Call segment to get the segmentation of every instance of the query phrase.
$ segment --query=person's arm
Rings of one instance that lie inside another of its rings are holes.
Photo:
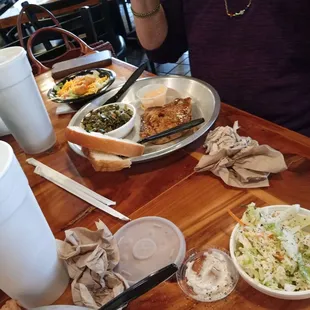
[[[186,32],[184,22],[183,9],[182,0],[166,0],[162,2],[162,7],[159,12],[150,17],[144,18],[135,17],[136,30],[141,44],[147,51],[150,59],[159,63],[174,62],[187,50]],[[159,0],[131,0],[132,9],[136,12],[141,13],[145,13],[150,12],[157,7]]]
[[[167,36],[168,28],[166,17],[162,7],[161,7],[159,11],[155,14],[147,18],[143,18],[135,17],[136,31],[140,42],[143,47],[148,50],[153,50],[161,46]],[[131,0],[131,4],[132,8],[135,12],[142,13],[150,12],[154,10],[158,6],[159,0]]]

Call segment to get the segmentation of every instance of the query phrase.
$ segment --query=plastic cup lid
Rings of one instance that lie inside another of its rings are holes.
[[[227,251],[223,249],[219,249],[215,247],[207,247],[202,250],[193,249],[187,253],[187,258],[177,273],[177,279],[179,285],[185,294],[193,299],[203,302],[212,302],[220,300],[228,296],[235,288],[239,279],[239,274],[234,265]]]
[[[15,46],[17,47],[11,47],[5,48],[0,50],[0,73],[1,71],[0,80],[0,91],[17,84],[25,79],[32,74],[32,70],[28,60],[26,51],[21,47]],[[4,102],[9,100],[13,100],[10,95]]]
[[[179,267],[182,263],[185,257],[186,247],[184,236],[177,226],[171,222],[163,218],[157,217],[144,217],[130,222],[117,231],[115,235],[120,251],[120,261],[115,271],[122,275],[128,282],[131,285],[139,281],[154,272],[174,262]]]
[[[15,46],[17,47],[11,47],[2,49],[0,52],[0,68],[3,66],[9,65],[11,62],[16,60],[21,57],[25,57],[26,53],[26,51],[21,47]]]

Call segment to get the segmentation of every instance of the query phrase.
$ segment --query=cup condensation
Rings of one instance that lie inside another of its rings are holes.
[[[29,186],[28,181],[14,154],[10,145],[0,140],[0,250],[0,289],[13,299],[18,301],[25,309],[51,304],[59,298],[66,288],[69,280],[68,275],[63,263],[57,256],[56,241],[42,212]]]
[[[32,72],[25,50],[20,47],[11,47],[0,50],[0,117],[19,144],[24,151],[29,154],[34,154],[43,152],[49,149],[55,144],[56,140],[55,134],[49,117]]]

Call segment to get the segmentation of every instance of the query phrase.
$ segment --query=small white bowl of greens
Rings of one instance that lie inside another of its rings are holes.
[[[232,260],[241,276],[250,286],[267,295],[278,298],[292,300],[297,300],[310,298],[310,234],[306,227],[310,225],[310,211],[297,205],[288,206],[284,205],[269,206],[262,208],[257,208],[253,202],[247,207],[239,224],[237,224],[232,233],[230,240],[230,253]]]
[[[132,104],[119,102],[105,105],[98,107],[88,112],[83,118],[80,125],[82,128],[88,132],[96,132],[109,135],[109,136],[117,138],[124,138],[133,130],[135,123],[136,113],[137,115],[136,108]]]

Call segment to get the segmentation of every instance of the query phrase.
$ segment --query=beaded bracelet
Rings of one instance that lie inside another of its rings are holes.
[[[144,13],[139,13],[135,11],[131,8],[132,12],[135,17],[142,18],[147,18],[152,16],[158,13],[161,7],[161,5],[159,1],[157,7],[152,10],[152,11]]]

